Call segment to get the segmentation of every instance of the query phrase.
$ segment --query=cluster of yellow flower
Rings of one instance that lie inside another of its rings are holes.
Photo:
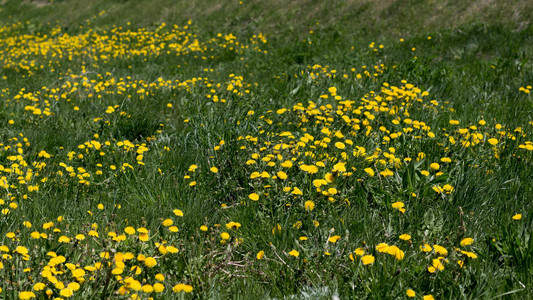
[[[176,280],[174,275],[157,272],[157,268],[162,268],[174,259],[172,255],[178,252],[178,248],[170,244],[161,233],[157,243],[148,229],[141,227],[136,229],[131,226],[125,227],[122,233],[104,228],[95,222],[86,231],[75,234],[69,231],[69,225],[61,216],[57,220],[43,223],[41,232],[35,230],[33,224],[27,221],[23,222],[23,227],[15,232],[6,233],[7,243],[0,246],[2,257],[0,261],[0,271],[5,271],[9,278],[18,278],[20,289],[29,288],[18,293],[20,299],[34,299],[38,293],[43,293],[49,297],[56,295],[65,298],[74,297],[88,291],[97,292],[100,285],[107,281],[106,286],[113,287],[111,291],[100,290],[100,293],[115,293],[128,296],[133,299],[139,298],[139,293],[146,295],[161,293],[169,286],[169,281]],[[162,221],[162,227],[167,228],[169,240],[177,240],[173,235],[178,231],[173,219],[169,218]],[[173,292],[191,293],[193,288],[190,284],[179,283],[172,287]],[[81,255],[62,250],[61,244],[81,250]],[[183,217],[183,211],[176,209],[174,213],[176,217]],[[228,228],[241,226],[237,223],[230,223]],[[105,210],[104,206],[100,203],[96,209]],[[43,252],[46,248],[59,250]],[[122,253],[120,249],[130,249]],[[65,255],[56,252],[61,250]],[[100,222],[100,217],[94,219]]]
[[[249,51],[268,53],[260,47],[267,42],[265,35],[261,33],[251,36],[249,44],[239,42],[234,34],[219,34],[212,38],[201,40],[191,26],[191,21],[186,25],[181,27],[177,25],[169,26],[163,23],[153,31],[142,28],[136,30],[114,27],[110,29],[96,30],[89,27],[83,32],[71,35],[67,32],[63,32],[59,26],[52,29],[49,34],[25,34],[23,28],[29,24],[17,23],[6,25],[0,28],[0,42],[5,50],[0,57],[4,68],[27,72],[28,76],[32,76],[40,70],[47,69],[53,71],[60,68],[62,61],[91,61],[94,68],[111,61],[153,58],[164,56],[175,56],[192,55],[203,59],[214,58],[220,49],[238,54],[242,54]]]
[[[249,121],[259,123],[258,131],[239,138],[241,149],[251,154],[245,161],[253,190],[242,203],[252,200],[248,205],[269,211],[277,205],[283,219],[288,215],[299,218],[292,227],[293,231],[308,228],[304,231],[309,234],[322,223],[328,224],[329,216],[334,211],[344,209],[358,199],[354,189],[376,187],[373,191],[382,190],[386,187],[403,193],[389,196],[399,200],[389,205],[403,214],[417,202],[451,195],[454,191],[452,169],[466,149],[474,147],[486,147],[480,153],[492,153],[497,160],[501,151],[514,141],[525,137],[520,128],[509,130],[497,123],[491,129],[483,118],[476,124],[461,128],[459,121],[440,122],[434,117],[440,114],[449,115],[453,110],[435,100],[427,101],[428,93],[404,81],[399,88],[385,83],[379,92],[371,91],[358,101],[343,99],[336,87],[332,87],[316,102],[310,101],[307,106],[299,103],[290,108],[270,110],[256,118],[256,111],[249,111],[247,117]],[[467,261],[478,258],[477,254],[468,248],[473,242],[473,238],[463,238],[457,246],[446,241],[453,251],[437,244],[430,245],[423,240],[416,241],[420,246],[418,254],[412,246],[413,240],[409,234],[402,234],[399,239],[403,241],[399,246],[380,243],[373,249],[366,245],[347,255],[351,261],[357,261],[358,256],[362,265],[370,265],[376,262],[375,253],[385,253],[401,261],[408,255],[418,263],[427,261],[427,273],[431,274],[444,271],[446,265],[453,261],[458,268],[464,268]],[[429,157],[419,150],[430,143],[446,156],[438,157]],[[320,243],[323,231],[317,230],[314,237],[300,236],[299,241],[308,241],[310,237]],[[338,235],[328,236],[326,244],[336,244],[342,237]],[[293,249],[286,253],[295,258],[303,256],[300,249]],[[255,255],[260,260],[269,255],[267,251],[262,250]],[[272,234],[279,234],[283,230],[279,223],[272,229]],[[405,184],[405,173],[413,171],[411,182]],[[416,292],[408,289],[407,295],[412,298]],[[312,220],[313,226],[306,227],[305,220]],[[323,253],[328,257],[331,253],[327,246]],[[307,262],[309,253],[302,259]],[[520,219],[519,214],[512,219]]]

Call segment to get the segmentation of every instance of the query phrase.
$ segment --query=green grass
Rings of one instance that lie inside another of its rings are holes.
[[[37,298],[59,297],[66,290],[42,273],[50,261],[49,250],[67,259],[55,267],[55,278],[66,286],[78,281],[75,299],[149,297],[157,299],[192,298],[332,298],[406,298],[406,289],[413,289],[418,299],[431,294],[437,299],[533,298],[533,279],[532,153],[524,148],[532,136],[533,97],[520,89],[533,85],[533,47],[532,6],[527,0],[512,3],[409,1],[343,1],[325,2],[237,1],[220,3],[153,0],[145,1],[3,1],[0,10],[0,183],[0,225],[0,244],[8,247],[0,261],[0,299],[13,299],[42,281],[47,287],[34,293]],[[122,280],[130,275],[142,284],[155,284],[158,272],[165,276],[163,293],[137,291]],[[117,252],[156,257],[158,266],[151,268],[135,258],[117,266]],[[404,254],[401,260],[375,249],[380,242],[398,246]],[[149,229],[149,242],[123,233],[126,226]],[[101,261],[103,267],[74,279],[70,270],[93,266]],[[443,245],[448,255],[421,251],[420,245]],[[388,95],[390,86],[413,92],[408,83],[419,89],[408,96]],[[359,247],[376,261],[366,266],[354,252]],[[192,293],[172,293],[172,288],[179,282],[193,287]],[[447,260],[442,271],[429,272],[438,256]],[[320,191],[312,184],[329,173],[332,177]],[[178,253],[161,253],[160,243],[177,247]],[[169,218],[180,231],[171,233],[162,223]],[[299,168],[323,162],[316,174]],[[270,178],[251,178],[253,172],[269,172]],[[435,187],[453,186],[452,192],[434,192]],[[334,171],[338,162],[345,162],[347,171]],[[15,251],[19,245],[27,248],[29,257]],[[425,122],[421,130],[405,119]],[[238,229],[225,228],[231,221],[242,224]],[[48,236],[37,239],[30,237],[35,230]],[[365,155],[353,154],[356,146],[365,148]],[[379,110],[379,106],[397,109],[396,114]],[[475,240],[472,245],[459,245],[466,237]],[[392,207],[400,202],[405,205],[405,213]],[[113,234],[126,236],[124,241],[112,241]],[[274,178],[280,170],[287,174],[287,179]],[[312,201],[315,209],[305,210],[306,201]],[[404,242],[398,236],[407,233],[412,239]],[[248,198],[251,193],[259,194],[259,202]],[[429,166],[439,162],[441,174]],[[55,224],[49,230],[42,227],[50,220]],[[355,101],[348,110],[342,100]],[[292,158],[292,169],[281,164]],[[290,194],[297,186],[304,195]],[[60,243],[59,236],[67,236],[72,240]],[[342,99],[334,100],[333,86]],[[223,231],[230,234],[228,241],[221,238]],[[183,211],[183,216],[174,215],[175,208]],[[373,169],[376,174],[370,177],[365,169]],[[134,264],[143,269],[135,276]],[[461,250],[477,255],[470,259]],[[384,138],[400,131],[398,138]],[[388,168],[394,175],[379,173]],[[265,43],[256,35],[266,34]],[[475,145],[461,144],[466,138]],[[468,137],[458,129],[469,129]],[[338,234],[339,241],[327,240]],[[53,45],[48,53],[39,51]],[[288,254],[297,249],[299,257]],[[264,259],[255,258],[263,250]]]

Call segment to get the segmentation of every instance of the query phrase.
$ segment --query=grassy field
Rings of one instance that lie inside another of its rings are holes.
[[[533,50],[533,3],[529,1],[330,1],[193,1],[56,1],[0,1],[0,289],[0,299],[213,299],[327,299],[338,298],[403,299],[533,299]]]

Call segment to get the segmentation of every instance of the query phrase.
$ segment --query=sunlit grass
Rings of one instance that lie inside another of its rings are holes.
[[[177,24],[159,23],[155,26],[93,25],[107,13],[103,10],[72,31],[57,25],[10,21],[0,27],[0,257],[0,296],[5,299],[108,298],[131,299],[218,298],[332,298],[394,298],[443,299],[452,298],[531,297],[533,250],[531,205],[533,144],[532,100],[533,66],[528,59],[530,27],[517,31],[504,26],[465,25],[458,31],[421,32],[394,39],[381,31],[374,40],[331,34],[331,28],[313,23],[291,43],[288,36],[224,28],[218,31],[194,19]],[[498,42],[505,36],[508,44]]]

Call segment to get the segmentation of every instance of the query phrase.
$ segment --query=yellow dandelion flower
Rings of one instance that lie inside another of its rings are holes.
[[[157,262],[155,258],[151,257],[147,257],[146,259],[145,257],[144,263],[147,267],[151,268],[157,265]]]
[[[46,286],[44,283],[40,282],[39,282],[35,284],[34,283],[33,290],[35,291],[39,291],[43,290]]]
[[[477,259],[477,255],[475,253],[467,251],[460,251],[460,252],[468,257],[473,259]]]
[[[288,178],[287,174],[286,173],[282,171],[278,171],[276,174],[278,178],[284,180]]]
[[[145,293],[152,293],[154,290],[153,286],[149,284],[146,284],[142,286],[141,290]]]
[[[71,297],[73,294],[73,290],[72,290],[69,288],[65,288],[60,291],[60,296],[67,298]]]
[[[447,256],[448,255],[448,251],[443,247],[435,244],[434,246],[433,244],[433,248],[435,252],[435,253],[443,256]]]
[[[412,237],[408,234],[403,234],[399,236],[400,239],[406,241],[410,240],[411,238]]]
[[[381,243],[379,244],[375,247],[378,252],[385,253],[388,251],[389,245],[385,243]]]
[[[67,288],[68,288],[75,292],[79,290],[80,288],[80,284],[76,282],[70,282],[72,283],[68,284]]]
[[[344,148],[346,147],[344,143],[340,142],[336,142],[335,145],[335,147],[342,150],[342,149],[346,149]]]
[[[248,196],[249,198],[250,199],[254,201],[258,201],[259,199],[259,195],[256,193],[252,193]]]
[[[364,264],[362,265],[366,265],[373,264],[375,261],[375,257],[371,255],[365,255],[361,257],[361,262]]]
[[[487,141],[492,145],[493,145],[493,146],[498,144],[498,140],[496,138],[492,138]]]
[[[341,162],[340,162],[336,164],[335,163],[333,170],[333,171],[338,172],[346,172],[346,168],[345,163]]]
[[[166,249],[169,253],[177,253],[178,251],[178,249],[176,247],[172,246],[167,246]]]
[[[290,255],[294,257],[298,257],[300,253],[297,251],[293,249],[293,250],[290,251],[289,254]]]
[[[336,236],[332,236],[328,238],[328,241],[331,243],[336,243],[341,237],[338,235],[334,235]]]
[[[466,246],[470,245],[475,241],[471,238],[463,238],[465,239],[461,240],[460,245],[462,246]]]
[[[432,247],[428,244],[425,244],[420,246],[420,251],[424,252],[428,252],[432,251]]]
[[[149,239],[149,235],[145,233],[140,233],[139,236],[139,240],[143,241],[144,242],[148,241]]]
[[[403,213],[405,212],[405,210],[404,206],[405,206],[403,202],[398,201],[393,203],[392,204],[392,208],[396,209]]]
[[[237,222],[232,222],[234,221],[227,223],[226,226],[227,229],[237,229],[241,227],[241,224]]]
[[[71,239],[66,236],[61,236],[60,238],[59,236],[58,242],[63,243],[69,243]]]
[[[306,211],[310,211],[314,210],[315,206],[315,203],[313,201],[309,200],[304,203],[304,207]]]
[[[124,231],[126,234],[131,235],[135,234],[136,232],[135,228],[131,226],[129,226],[125,228]]]
[[[153,288],[156,293],[160,293],[164,291],[165,288],[163,284],[159,283],[155,283],[153,286]]]
[[[163,281],[165,280],[165,276],[163,274],[159,273],[155,275],[155,279],[159,281]]]
[[[440,168],[440,165],[437,163],[431,163],[430,166],[431,169],[436,171],[437,170],[441,169]]]
[[[286,162],[281,163],[281,166],[287,168],[291,168],[293,165],[292,161],[288,160],[284,161]]]
[[[316,188],[320,188],[322,185],[326,185],[327,183],[327,181],[323,179],[316,179],[312,182],[313,184]]]
[[[28,253],[28,249],[26,247],[22,246],[17,246],[14,251],[14,252],[18,253],[22,255],[27,255]]]
[[[406,290],[406,294],[408,298],[409,297],[412,298],[416,296],[416,294],[414,290],[410,289]]]
[[[191,285],[183,284],[180,283],[180,284],[175,285],[173,288],[173,292],[180,292],[191,293],[193,291],[193,287]]]
[[[371,177],[375,176],[375,173],[373,169],[371,168],[365,168],[364,171]]]
[[[390,246],[387,250],[387,253],[390,255],[394,256],[396,260],[403,260],[405,255],[405,253],[400,249],[397,246],[393,245],[394,246]]]
[[[85,276],[85,271],[82,269],[75,269],[72,273],[73,277],[81,277]]]
[[[444,270],[443,260],[437,258],[432,260],[432,266],[428,268],[428,271],[431,273],[433,273],[437,271],[437,270],[440,271]]]
[[[33,292],[29,291],[21,291],[23,292],[19,292],[19,299],[24,300],[35,298],[36,296]]]
[[[291,194],[296,195],[303,195],[303,193],[298,187],[294,187],[292,192],[291,193]]]

